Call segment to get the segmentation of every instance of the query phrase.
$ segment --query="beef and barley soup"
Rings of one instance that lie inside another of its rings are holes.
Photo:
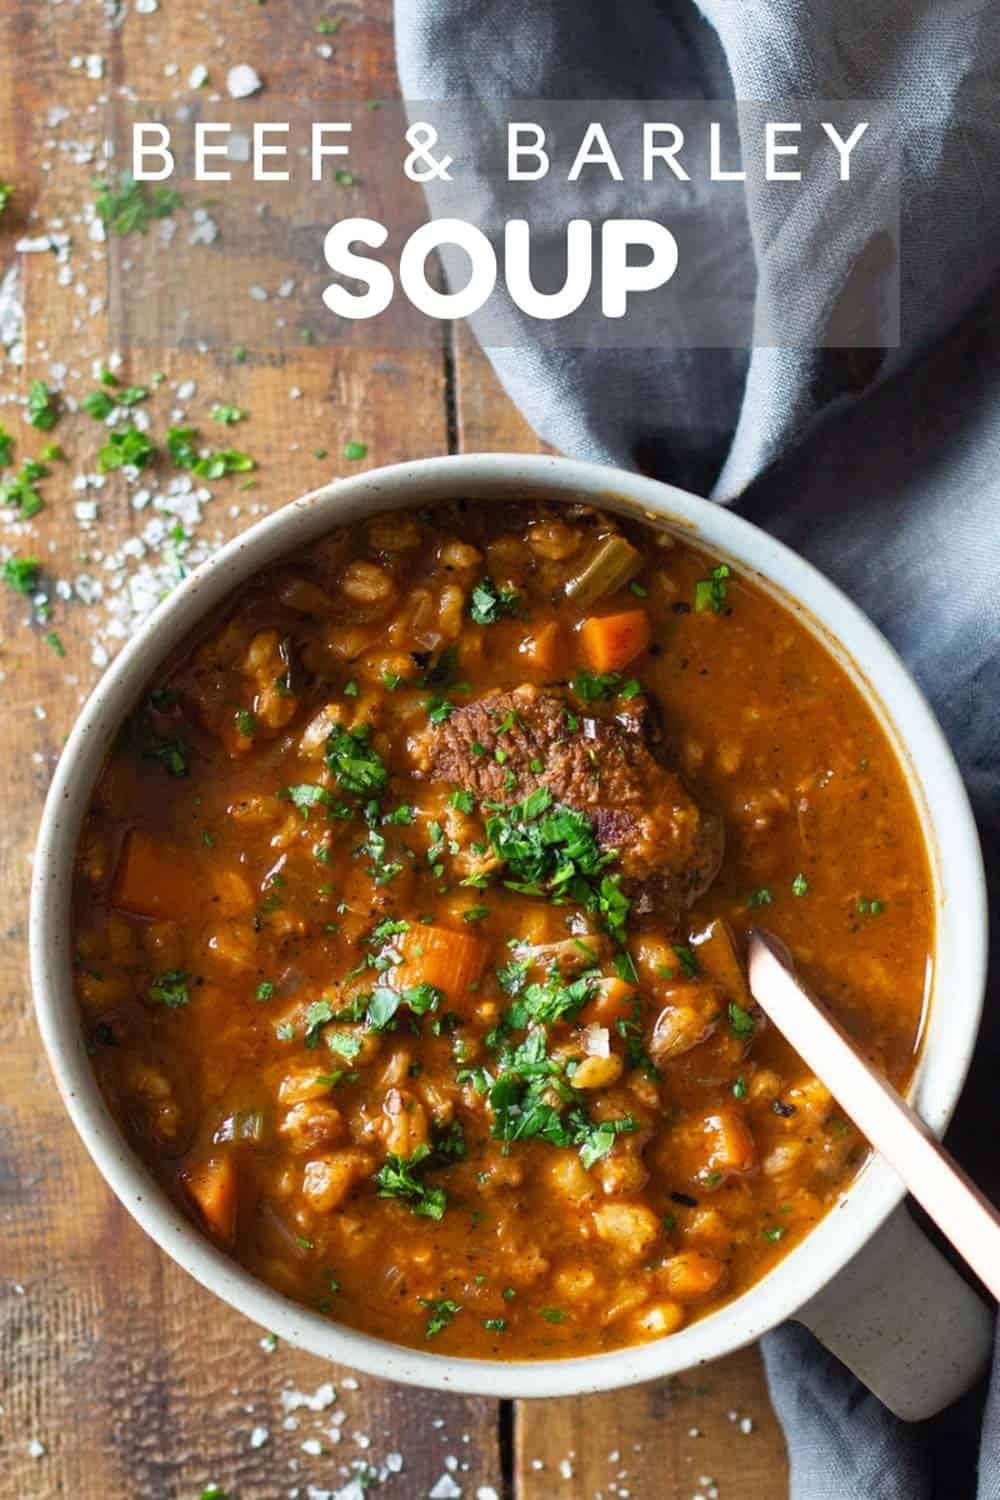
[[[158,1180],[210,1238],[271,1286],[337,1320],[394,1340],[492,1359],[570,1355],[655,1339],[720,1306],[776,1264],[833,1205],[866,1157],[867,1145],[750,999],[742,961],[748,928],[772,928],[866,1051],[898,1085],[909,1077],[918,1042],[933,938],[933,900],[922,834],[900,765],[864,697],[818,639],[770,594],[669,532],[581,507],[467,503],[385,515],[333,533],[246,584],[159,672],[109,755],[80,841],[75,896],[76,985],[92,1062],[110,1108]]]

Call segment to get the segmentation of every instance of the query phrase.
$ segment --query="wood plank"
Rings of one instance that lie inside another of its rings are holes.
[[[518,1500],[550,1500],[553,1495],[601,1500],[628,1495],[637,1500],[688,1500],[699,1494],[710,1500],[715,1489],[724,1500],[771,1500],[787,1491],[787,1464],[783,1437],[770,1405],[759,1354],[751,1348],[681,1379],[603,1396],[548,1402],[518,1402],[515,1409],[515,1478]],[[526,421],[507,398],[485,355],[465,328],[456,330],[454,349],[457,427],[463,451],[546,451]]]
[[[90,636],[103,611],[55,601],[52,620],[68,652],[60,659],[30,624],[28,602],[7,592],[3,607],[7,805],[0,888],[8,923],[0,950],[0,1012],[6,1041],[0,1061],[0,1229],[4,1242],[0,1290],[0,1496],[191,1500],[212,1479],[240,1500],[267,1500],[310,1485],[335,1491],[353,1466],[403,1455],[399,1493],[426,1494],[453,1457],[463,1486],[501,1485],[496,1403],[420,1393],[360,1378],[284,1347],[267,1353],[254,1327],[216,1302],[155,1249],[107,1191],[78,1143],[54,1091],[32,1025],[24,949],[28,856],[47,778],[79,701],[97,677]],[[14,236],[63,214],[73,238],[72,285],[62,287],[52,255],[24,256],[29,353],[24,371],[0,371],[0,398],[24,393],[31,377],[51,379],[53,360],[70,366],[67,386],[79,396],[94,385],[90,369],[142,332],[143,309],[125,269],[136,242],[92,243],[78,217],[96,167],[53,142],[99,142],[109,112],[120,157],[130,113],[114,101],[122,83],[144,98],[164,97],[165,67],[178,65],[171,91],[202,61],[218,83],[231,62],[252,62],[275,94],[315,87],[318,67],[330,96],[387,94],[392,84],[391,5],[301,5],[291,22],[286,7],[234,6],[222,14],[185,0],[107,29],[99,5],[27,7],[5,0],[0,9],[5,74],[0,99],[0,177],[16,182],[18,193],[1,247],[8,266]],[[285,355],[250,348],[245,364],[234,363],[230,350],[142,349],[126,356],[122,378],[145,381],[158,368],[168,378],[149,406],[161,437],[173,407],[182,404],[205,429],[212,401],[236,402],[251,413],[230,438],[259,459],[259,488],[244,494],[233,480],[220,484],[197,535],[219,538],[347,467],[341,457],[346,440],[365,441],[371,464],[445,451],[447,438],[441,350],[431,339],[426,347],[398,351],[298,349]],[[2,544],[40,557],[53,578],[103,572],[99,556],[142,534],[149,514],[135,511],[117,475],[98,492],[99,526],[84,533],[74,517],[71,475],[92,468],[99,432],[85,415],[66,415],[54,435],[73,460],[43,484],[48,506],[23,537],[0,530]],[[345,17],[332,59],[317,61],[315,22],[322,13]],[[48,439],[3,405],[0,418],[17,436],[19,454],[38,453]],[[243,264],[231,283],[219,256],[218,296],[242,299],[255,267]],[[91,80],[72,58],[101,56],[104,78]],[[286,1410],[289,1390],[313,1395],[317,1409]],[[68,122],[48,124],[52,104],[72,110]],[[181,403],[176,386],[194,380],[196,395]],[[325,1406],[326,1381],[334,1382],[338,1400]],[[37,197],[41,219],[31,224],[26,214]],[[90,302],[107,295],[108,312]]]

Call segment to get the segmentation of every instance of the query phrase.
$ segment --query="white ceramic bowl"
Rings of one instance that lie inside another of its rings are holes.
[[[909,777],[930,849],[936,894],[937,939],[930,1018],[911,1097],[925,1119],[940,1134],[952,1114],[970,1062],[982,1005],[986,957],[985,884],[978,839],[963,785],[945,740],[920,693],[883,637],[833,585],[784,546],[724,508],[632,473],[551,457],[478,454],[409,463],[335,482],[271,515],[231,542],[171,594],[123,650],[90,697],[64,749],[48,796],[36,850],[31,915],[32,978],[39,1025],[55,1077],[77,1130],[112,1189],[153,1239],[206,1287],[276,1334],[317,1354],[382,1377],[431,1387],[498,1396],[548,1396],[599,1391],[666,1376],[723,1355],[794,1315],[804,1319],[903,1416],[925,1415],[969,1385],[987,1353],[988,1323],[979,1303],[901,1213],[876,1235],[904,1195],[900,1183],[881,1160],[873,1159],[819,1226],[768,1275],[725,1307],[663,1340],[606,1354],[561,1360],[501,1363],[453,1358],[394,1345],[342,1327],[267,1288],[210,1244],[162,1193],[126,1143],[98,1093],[83,1042],[71,983],[71,875],[77,838],[94,785],[111,742],[160,663],[204,615],[259,569],[340,524],[359,520],[378,510],[462,497],[484,502],[514,497],[585,500],[671,525],[777,593],[821,636],[858,681],[887,729]]]

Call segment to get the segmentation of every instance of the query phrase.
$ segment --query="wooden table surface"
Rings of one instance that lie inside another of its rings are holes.
[[[75,1137],[50,1077],[33,1021],[26,958],[26,907],[32,845],[42,801],[63,738],[99,671],[102,607],[62,601],[51,581],[72,578],[141,533],[145,522],[117,474],[97,493],[99,522],[81,521],[72,477],[94,469],[94,423],[68,411],[52,435],[32,430],[19,407],[34,377],[82,395],[95,384],[92,375],[142,319],[141,297],[128,286],[135,236],[96,243],[80,217],[100,165],[89,150],[110,129],[127,161],[130,90],[141,99],[183,95],[192,67],[204,63],[216,87],[233,63],[253,64],[265,82],[260,97],[231,105],[232,119],[267,118],[267,97],[390,98],[395,90],[390,4],[268,0],[131,0],[119,10],[99,0],[3,0],[0,4],[0,176],[17,190],[0,224],[0,277],[20,261],[26,322],[24,366],[0,359],[0,421],[15,437],[18,461],[56,438],[68,457],[42,485],[47,507],[27,528],[3,526],[0,547],[41,558],[52,597],[52,621],[33,624],[30,601],[7,589],[3,596],[4,812],[0,972],[0,1498],[14,1500],[196,1500],[213,1481],[235,1500],[334,1495],[363,1464],[382,1477],[387,1497],[464,1496],[466,1500],[617,1497],[621,1500],[780,1500],[788,1488],[783,1442],[771,1413],[756,1350],[745,1351],[685,1378],[606,1397],[533,1403],[445,1397],[360,1378],[287,1347],[264,1348],[261,1331],[203,1291],[148,1241],[109,1192]],[[538,441],[505,398],[469,334],[459,329],[402,351],[299,346],[281,355],[251,349],[241,364],[228,348],[164,348],[127,354],[121,376],[141,381],[160,368],[168,381],[150,408],[161,433],[184,382],[197,383],[188,418],[205,422],[212,400],[238,403],[250,418],[225,436],[259,460],[258,487],[244,494],[232,478],[219,485],[206,536],[225,535],[342,470],[345,442],[364,441],[369,465],[459,450],[535,450]],[[217,291],[245,308],[248,283],[280,284],[283,267],[271,257],[263,270],[219,244],[204,247],[206,276],[225,266]],[[71,236],[70,257],[16,251],[17,242],[53,229]],[[64,658],[43,638],[53,627],[66,648]]]

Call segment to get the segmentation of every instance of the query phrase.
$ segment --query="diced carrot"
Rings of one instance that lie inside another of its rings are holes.
[[[549,675],[553,673],[556,667],[561,630],[559,622],[551,620],[540,625],[526,636],[519,649],[519,653],[523,656],[534,670]]]
[[[209,1232],[223,1244],[232,1245],[235,1238],[237,1203],[237,1176],[235,1164],[230,1156],[212,1158],[188,1170],[183,1177],[184,1188],[199,1211]]]
[[[650,645],[651,631],[649,617],[644,609],[638,608],[611,615],[593,616],[584,621],[580,630],[581,647],[587,664],[597,672],[620,671]]]
[[[426,983],[442,990],[450,1002],[457,1004],[464,1000],[468,989],[479,980],[486,962],[489,945],[479,937],[450,929],[419,924],[414,924],[401,938],[400,947],[404,962],[393,972],[400,989]]]
[[[118,909],[140,917],[181,919],[192,911],[198,899],[197,885],[190,864],[173,848],[141,829],[135,828],[128,832],[116,870],[112,886],[112,905]]]
[[[610,1026],[620,1019],[627,1019],[633,1014],[637,992],[635,986],[615,976],[607,976],[598,981],[597,993],[579,1012],[579,1022],[585,1025],[594,1024]]]

